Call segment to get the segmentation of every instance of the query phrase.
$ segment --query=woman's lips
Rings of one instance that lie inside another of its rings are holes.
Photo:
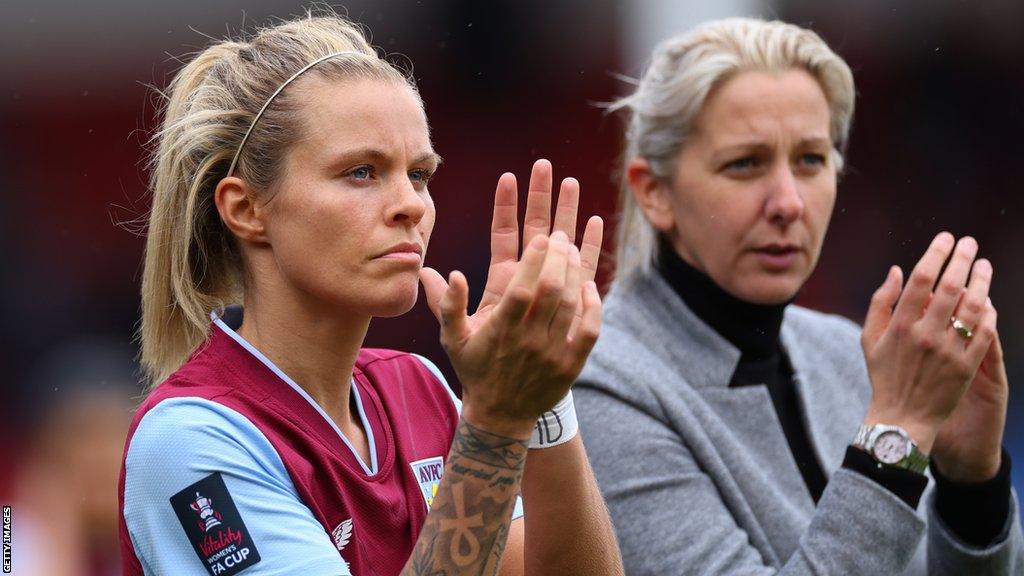
[[[398,251],[385,254],[377,258],[379,259],[403,263],[414,264],[419,265],[421,262],[421,257],[418,253],[410,251]]]
[[[754,253],[761,265],[766,269],[774,271],[784,271],[790,269],[795,263],[800,253],[798,249],[794,247],[767,247],[765,248],[755,249]]]
[[[419,265],[422,263],[422,254],[423,250],[420,245],[408,242],[404,242],[392,246],[375,259],[390,261],[397,263],[405,263]]]

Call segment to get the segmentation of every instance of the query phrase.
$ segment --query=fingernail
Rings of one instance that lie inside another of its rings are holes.
[[[884,283],[888,284],[896,278],[897,274],[897,267],[892,265],[889,269]]]
[[[538,250],[542,250],[546,249],[548,242],[548,238],[542,234],[537,236],[531,241],[530,246],[531,246]]]
[[[564,242],[568,242],[568,237],[566,233],[560,230],[554,232],[551,236],[551,241]]]
[[[950,232],[944,231],[939,233],[936,237],[936,241],[944,245],[948,245],[955,242],[955,238]]]
[[[977,241],[972,237],[968,236],[964,236],[960,241],[964,248],[969,249],[977,249],[978,245]]]

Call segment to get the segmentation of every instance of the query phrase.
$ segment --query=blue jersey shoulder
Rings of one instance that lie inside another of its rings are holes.
[[[324,528],[301,500],[279,455],[264,435],[247,418],[228,407],[203,398],[184,397],[164,400],[145,413],[130,441],[125,461],[124,518],[136,553],[146,574],[186,573],[230,576],[244,569],[245,576],[255,576],[299,573],[330,576],[351,574]]]

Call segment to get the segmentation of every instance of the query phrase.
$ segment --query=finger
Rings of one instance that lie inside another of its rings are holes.
[[[578,207],[580,192],[579,182],[574,178],[569,177],[563,180],[560,187],[552,230],[564,232],[571,244],[575,242]]]
[[[969,340],[965,351],[969,363],[975,366],[979,366],[989,353],[993,344],[997,339],[997,313],[994,307],[989,303],[985,308],[979,321],[976,327],[972,330],[973,334]],[[999,351],[1001,356],[1001,347]]]
[[[988,259],[979,259],[973,265],[969,284],[962,292],[958,305],[952,315],[973,331],[974,327],[978,324],[987,304],[989,290],[993,273],[992,267]],[[951,337],[961,337],[955,331],[950,330]]]
[[[862,338],[865,345],[874,345],[889,326],[893,313],[893,308],[899,298],[902,287],[902,270],[897,266],[892,266],[882,284],[873,294],[864,324]]]
[[[491,228],[491,264],[509,260],[516,261],[519,256],[519,239],[517,193],[517,182],[513,173],[505,173],[499,179],[495,192],[494,205]]]
[[[578,305],[581,304],[581,293],[582,277],[580,253],[576,246],[569,243],[568,270],[566,271],[565,282],[561,300],[549,328],[549,336],[552,343],[564,343],[575,318]]]
[[[568,347],[568,355],[575,366],[580,370],[598,338],[600,330],[602,309],[601,299],[596,284],[592,281],[587,281],[583,287],[583,315]]]
[[[582,279],[584,283],[595,279],[598,270],[603,240],[603,220],[597,215],[590,217],[585,228],[581,246],[581,259]],[[583,310],[583,304],[581,299],[576,312],[573,324],[569,331],[570,338],[574,334],[582,318]]]
[[[536,236],[526,247],[521,260],[514,275],[497,306],[495,314],[508,326],[517,325],[526,314],[533,299],[537,281],[546,258],[550,242],[547,236]]]
[[[535,297],[528,316],[528,321],[532,329],[538,330],[540,334],[547,334],[555,314],[560,307],[565,286],[568,263],[570,245],[567,238],[563,232],[559,231],[552,234],[549,240],[549,249],[537,281]]]
[[[936,329],[946,330],[950,324],[950,319],[967,283],[967,279],[978,250],[978,243],[972,237],[964,237],[958,242],[948,265],[937,285],[932,299],[927,308],[926,317],[928,322]]]
[[[894,321],[908,326],[921,318],[925,305],[930,297],[940,270],[953,248],[955,241],[952,235],[947,232],[942,232],[935,237],[922,257],[915,266],[906,282],[900,299],[893,314]]]
[[[552,187],[552,168],[550,162],[545,159],[540,159],[534,163],[531,174],[523,230],[523,244],[528,244],[537,235],[549,236],[550,232],[550,219]]]
[[[513,173],[505,173],[499,179],[495,193],[491,230],[491,255],[486,284],[478,309],[498,303],[510,275],[499,269],[507,263],[515,263],[519,257],[519,238],[517,192],[517,182]]]
[[[585,229],[580,249],[581,257],[581,265],[583,273],[582,277],[584,282],[590,281],[595,279],[598,268],[603,240],[603,220],[598,216],[592,216],[588,221]]]
[[[425,297],[429,308],[440,324],[442,322],[441,311],[441,301],[449,287],[448,283],[444,279],[435,269],[428,267],[424,267],[420,269],[419,277],[424,289]]]
[[[998,326],[995,326],[993,339],[982,362],[981,368],[992,377],[1003,382],[1007,381],[1003,350],[1001,344],[1001,340],[998,331]],[[990,299],[987,304],[987,308],[992,306]]]
[[[468,298],[468,283],[462,272],[454,271],[449,276],[449,288],[444,294],[440,304],[442,342],[449,347],[462,342],[469,334],[467,314]]]

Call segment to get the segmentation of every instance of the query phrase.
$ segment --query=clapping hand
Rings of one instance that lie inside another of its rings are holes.
[[[980,481],[991,477],[998,468],[1008,392],[1001,348],[996,331],[996,312],[988,297],[992,271],[989,261],[977,259],[978,244],[968,236],[956,242],[952,235],[943,232],[936,237],[903,286],[901,269],[894,266],[872,300],[861,339],[873,388],[873,398],[864,422],[901,425],[925,453],[930,453],[941,470],[957,481]],[[953,325],[954,319],[963,326],[959,329]]]
[[[464,417],[475,425],[512,437],[528,437],[537,417],[563,397],[579,373],[598,335],[602,303],[593,280],[597,269],[603,234],[603,222],[596,216],[588,220],[580,249],[574,245],[580,186],[575,179],[567,178],[561,182],[553,224],[550,215],[552,200],[552,166],[545,159],[535,162],[531,175],[522,238],[523,251],[521,257],[516,178],[510,173],[503,174],[497,184],[491,230],[491,258],[484,294],[476,312],[467,315],[468,282],[461,272],[452,272],[447,282],[436,270],[424,267],[420,275],[429,306],[441,325],[441,341],[464,387]]]
[[[993,478],[1001,467],[1002,443],[1009,398],[1009,388],[1001,343],[995,328],[996,312],[990,300],[986,300],[981,306],[980,317],[991,318],[991,324],[983,329],[993,329],[993,334],[986,336],[991,342],[975,376],[957,407],[938,431],[931,457],[946,479],[962,483],[978,483]],[[965,293],[960,305],[960,309],[971,306],[978,310],[978,301]]]

